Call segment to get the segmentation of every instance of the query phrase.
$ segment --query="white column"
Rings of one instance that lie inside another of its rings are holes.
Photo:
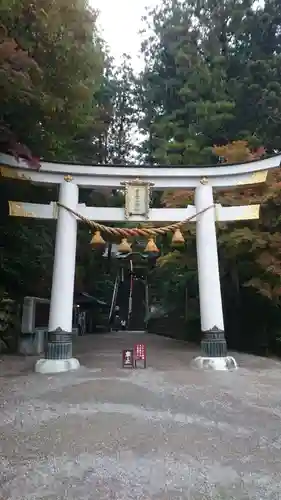
[[[72,341],[70,333],[72,332],[73,300],[76,258],[77,230],[77,218],[64,208],[58,206],[58,212],[52,284],[48,332],[53,332],[58,329],[63,330],[62,334],[55,334],[58,341],[55,345],[54,351],[61,352],[65,347],[65,341],[71,350]],[[74,358],[66,356],[62,356],[62,360],[59,355],[38,360],[35,366],[35,371],[44,374],[63,372],[77,369],[80,365],[78,360]],[[76,211],[77,209],[79,194],[78,187],[70,178],[62,182],[60,186],[59,202]],[[64,335],[65,336],[64,332],[68,332],[67,340],[59,340]]]
[[[72,332],[73,299],[75,272],[76,256],[77,234],[77,222],[76,217],[62,207],[58,207],[58,213],[54,261],[50,309],[49,322],[49,331],[53,331],[59,328],[67,332]],[[59,202],[76,211],[77,209],[79,194],[78,186],[70,181],[63,181],[60,187]]]
[[[203,354],[193,360],[194,366],[201,369],[222,370],[237,369],[237,364],[235,360],[226,354],[226,347],[224,335],[224,324],[220,280],[216,228],[215,207],[211,207],[214,203],[212,186],[208,182],[208,180],[204,178],[196,189],[195,194],[195,198],[196,212],[198,213],[205,209],[206,211],[197,216],[196,225],[196,233],[197,255],[200,308],[201,326],[202,334],[206,333],[205,341],[203,337],[202,348],[204,344]],[[219,330],[210,333],[211,330],[216,328]]]
[[[215,326],[224,332],[224,324],[222,304],[220,280],[216,230],[215,223],[215,208],[210,208],[197,217],[196,226],[197,259],[198,267],[198,274],[199,288],[200,304],[201,326],[202,332],[210,330]],[[197,213],[214,204],[213,197],[212,186],[207,184],[201,184],[196,188],[195,195],[195,204]]]

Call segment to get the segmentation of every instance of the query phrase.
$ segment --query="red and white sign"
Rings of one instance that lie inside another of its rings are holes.
[[[134,358],[135,366],[136,368],[137,361],[143,361],[144,365],[145,368],[146,366],[146,346],[143,344],[136,344],[134,347]]]

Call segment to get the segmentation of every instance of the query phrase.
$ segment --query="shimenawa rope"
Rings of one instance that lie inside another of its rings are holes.
[[[202,214],[208,210],[215,207],[214,203],[206,208],[182,221],[167,226],[163,226],[158,228],[125,228],[111,227],[103,225],[89,219],[70,208],[63,204],[57,201],[57,205],[62,208],[63,208],[94,229],[101,232],[123,237],[140,236],[145,236],[147,237],[151,236],[164,235],[170,232],[174,232],[176,229],[179,229],[192,220],[198,216]]]

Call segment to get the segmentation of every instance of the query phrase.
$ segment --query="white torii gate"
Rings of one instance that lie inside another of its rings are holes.
[[[268,169],[279,167],[281,162],[281,154],[265,159],[239,164],[213,166],[183,167],[120,166],[84,165],[49,162],[41,162],[40,171],[30,169],[24,161],[18,161],[9,155],[0,154],[0,170],[3,177],[30,181],[35,184],[60,184],[59,202],[91,220],[100,221],[124,221],[175,222],[200,213],[196,218],[196,235],[199,290],[202,339],[202,355],[194,360],[195,367],[222,370],[237,368],[236,361],[227,355],[222,304],[215,222],[257,219],[259,215],[259,205],[232,207],[225,207],[214,205],[213,188],[222,189],[265,182]],[[51,373],[72,370],[79,367],[79,361],[72,357],[72,319],[77,230],[77,218],[64,208],[57,206],[56,201],[46,205],[9,201],[10,215],[15,216],[48,219],[57,219],[57,226],[51,298],[50,306],[48,351],[45,358],[36,363],[35,370],[42,373]],[[79,203],[79,188],[94,188],[99,187],[122,188],[123,184],[137,179],[149,183],[156,189],[195,189],[195,206],[189,206],[185,209],[149,209],[147,215],[138,215],[128,216],[123,208],[91,207]]]

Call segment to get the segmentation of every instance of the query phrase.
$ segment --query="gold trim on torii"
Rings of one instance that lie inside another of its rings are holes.
[[[257,184],[265,182],[267,177],[268,171],[269,170],[264,170],[260,171],[257,171],[250,174],[248,175],[250,176],[247,181],[246,179],[237,183],[237,186],[249,185],[253,184]]]
[[[9,179],[22,180],[31,180],[30,176],[27,175],[20,172],[15,168],[7,166],[0,166],[0,172],[1,176]]]
[[[32,212],[26,211],[22,203],[12,201],[8,201],[9,209],[9,215],[12,216],[28,218],[36,218],[36,214]]]
[[[207,185],[208,183],[208,178],[207,177],[203,177],[200,179],[200,183],[203,185]]]

